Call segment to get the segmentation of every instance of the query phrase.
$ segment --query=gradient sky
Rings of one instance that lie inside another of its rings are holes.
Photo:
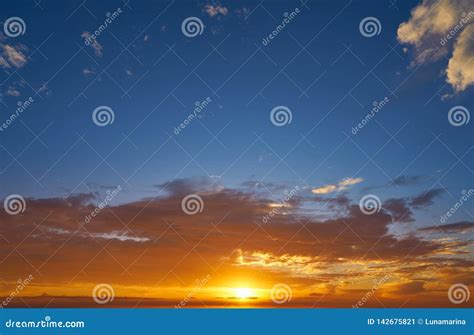
[[[26,210],[17,216],[0,211],[0,247],[2,256],[2,295],[10,295],[18,280],[31,274],[36,278],[21,293],[25,296],[90,296],[93,287],[101,282],[114,286],[116,297],[164,298],[158,305],[176,304],[196,287],[196,280],[211,277],[198,291],[192,303],[227,305],[237,300],[248,305],[268,304],[270,289],[281,282],[291,288],[293,298],[287,305],[351,307],[388,273],[393,274],[378,287],[368,306],[434,306],[463,307],[447,300],[448,287],[460,283],[472,288],[472,255],[473,201],[469,198],[450,218],[441,219],[473,186],[473,121],[454,127],[447,114],[456,105],[473,111],[474,25],[470,21],[444,45],[439,42],[472,8],[467,0],[409,1],[247,1],[232,2],[181,1],[128,1],[87,2],[18,1],[0,4],[2,25],[9,17],[22,17],[27,29],[19,37],[0,36],[0,124],[7,120],[21,102],[32,98],[33,103],[0,134],[0,199],[16,194],[25,198]],[[197,193],[203,200],[203,212],[189,216],[180,209],[183,197]],[[278,128],[270,121],[270,112],[278,105],[291,109],[292,122]],[[114,112],[114,122],[101,128],[92,121],[93,110],[106,105]],[[204,24],[201,36],[186,37],[180,24],[188,17],[198,17]],[[359,200],[369,194],[381,199],[379,211],[371,216],[360,211]],[[380,34],[365,38],[358,25],[366,17],[379,19]],[[84,217],[119,185],[121,190],[92,221],[84,224]],[[95,31],[119,7],[122,13],[89,46],[84,38]],[[295,7],[300,11],[267,46],[262,42]],[[196,101],[211,101],[178,135],[173,130],[193,112]],[[372,110],[374,102],[388,101],[356,135],[351,131]],[[267,222],[262,219],[275,207],[279,212]],[[238,298],[238,288],[251,288]],[[291,200],[282,201],[295,187]]]

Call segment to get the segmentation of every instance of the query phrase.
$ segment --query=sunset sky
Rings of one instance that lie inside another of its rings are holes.
[[[468,122],[474,107],[474,8],[471,0],[275,1],[21,1],[0,3],[0,200],[0,297],[17,293],[8,306],[167,307],[282,307],[352,307],[365,298],[360,307],[473,307],[474,298],[453,304],[450,288],[462,286],[465,295],[473,291],[474,178],[473,121]],[[9,18],[20,17],[20,33],[7,32]],[[190,16],[198,26],[198,34],[184,30],[184,23]],[[105,304],[95,301],[101,288],[110,296]],[[375,24],[375,34],[361,25],[367,17]],[[93,112],[106,110],[106,125]],[[107,28],[98,30],[109,17]],[[19,283],[32,276],[19,290]]]

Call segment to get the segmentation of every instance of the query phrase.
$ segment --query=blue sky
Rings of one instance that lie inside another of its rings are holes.
[[[85,299],[56,299],[52,306],[94,305],[96,288],[103,282],[119,297],[136,297],[133,307],[150,303],[144,298],[159,298],[159,306],[175,306],[196,284],[196,279],[207,278],[199,299],[190,302],[207,306],[227,306],[247,302],[260,306],[351,307],[373,288],[373,283],[383,281],[369,307],[464,307],[449,296],[455,287],[468,292],[472,286],[473,172],[473,128],[474,40],[474,13],[469,0],[405,1],[390,0],[366,1],[66,1],[26,0],[0,3],[0,196],[4,206],[0,213],[0,240],[2,296],[10,294],[19,279],[34,273],[36,279],[21,295],[35,298],[28,305],[49,306],[48,297],[81,296]],[[269,298],[281,284],[295,298],[285,306]]]
[[[47,2],[21,1],[12,5],[2,4],[2,19],[19,15],[26,23],[26,34],[13,38],[3,35],[1,43],[15,48],[26,57],[24,64],[2,69],[2,97],[1,114],[5,120],[15,110],[17,102],[32,97],[35,101],[15,122],[1,133],[1,195],[15,193],[38,198],[59,196],[90,191],[91,185],[123,185],[126,191],[118,201],[127,201],[159,195],[156,186],[176,178],[209,177],[224,187],[238,188],[248,180],[302,186],[309,190],[350,178],[363,178],[362,182],[345,190],[356,200],[371,186],[381,199],[412,196],[431,188],[442,188],[448,191],[436,201],[448,208],[472,183],[472,123],[456,128],[447,121],[448,111],[454,106],[463,106],[472,111],[472,86],[457,93],[446,81],[445,69],[449,60],[449,53],[440,60],[414,65],[414,48],[396,38],[399,26],[410,19],[410,11],[419,1],[373,1],[362,6],[355,2],[274,2],[209,3],[196,1],[141,4],[137,2],[86,3],[82,7],[72,1],[60,7]],[[104,21],[107,15],[119,8],[123,11],[97,38],[99,50],[84,44],[84,32],[94,32]],[[91,121],[92,111],[103,104],[112,108],[115,116],[113,124],[100,128]],[[172,132],[193,110],[196,101],[202,101],[208,97],[213,101],[178,136]],[[269,121],[270,111],[280,105],[287,106],[292,112],[292,123],[277,128]],[[380,34],[368,39],[359,32],[359,22],[366,16],[376,17],[381,23]],[[205,25],[202,34],[192,38],[183,35],[181,24],[186,17],[199,17]],[[390,100],[366,126],[355,135],[350,132],[371,110],[374,101],[381,101],[386,97]],[[296,9],[301,11],[267,46],[261,41],[280,24],[284,14]],[[420,182],[406,187],[383,187],[399,176],[420,176]],[[435,208],[428,213],[419,213],[431,218],[440,216]]]

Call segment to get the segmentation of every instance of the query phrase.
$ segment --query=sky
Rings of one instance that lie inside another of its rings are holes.
[[[0,293],[6,306],[269,307],[472,307],[473,270],[473,134],[470,113],[474,108],[474,11],[468,0],[402,1],[145,1],[20,1],[0,3],[0,197],[4,206],[0,213]]]

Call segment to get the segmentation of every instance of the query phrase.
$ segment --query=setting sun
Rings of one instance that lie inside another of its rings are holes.
[[[235,289],[234,290],[234,294],[236,298],[241,299],[246,299],[257,296],[255,290],[248,288],[237,288]]]

